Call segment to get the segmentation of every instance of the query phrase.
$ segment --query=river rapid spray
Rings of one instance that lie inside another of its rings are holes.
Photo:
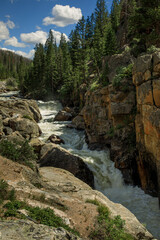
[[[95,181],[95,188],[101,192],[108,197],[111,201],[115,202],[120,203],[130,210],[138,218],[141,223],[145,224],[148,230],[158,239],[160,239],[160,214],[158,202],[158,198],[154,198],[144,193],[140,188],[136,187],[128,186],[124,185],[123,179],[121,173],[118,169],[114,168],[114,163],[110,160],[109,151],[92,151],[88,149],[85,139],[84,132],[73,129],[66,128],[67,122],[53,122],[53,120],[58,111],[62,108],[60,102],[56,101],[47,101],[49,102],[37,101],[42,115],[42,119],[39,125],[42,131],[41,139],[46,140],[53,133],[61,137],[65,142],[62,146],[74,154],[81,157],[86,163],[93,172]],[[19,92],[10,92],[8,93],[0,94],[0,99],[7,100],[11,96]]]
[[[70,129],[65,126],[70,122],[53,122],[53,120],[58,111],[62,108],[61,104],[57,101],[52,101],[46,102],[38,101],[40,111],[42,115],[42,119],[39,125],[42,131],[42,135],[40,138],[45,141],[53,133],[61,137],[65,142],[62,146],[74,154],[81,157],[93,172],[95,181],[95,188],[101,192],[114,202],[120,203],[129,209],[138,219],[141,223],[145,224],[147,228],[156,238],[160,239],[160,214],[158,202],[158,198],[154,198],[144,193],[140,188],[131,186],[127,186],[124,184],[122,176],[120,171],[114,167],[114,163],[110,160],[109,151],[97,151],[89,150],[85,141],[84,131],[78,131],[74,129]]]

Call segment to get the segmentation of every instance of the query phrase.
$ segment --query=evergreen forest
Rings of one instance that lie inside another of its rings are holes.
[[[97,0],[94,12],[86,18],[83,16],[78,22],[75,27],[71,32],[69,36],[69,41],[66,41],[65,37],[62,33],[59,45],[57,45],[51,29],[47,40],[44,45],[40,43],[35,46],[35,54],[32,62],[25,62],[22,57],[15,59],[15,65],[9,53],[6,58],[0,51],[0,78],[6,78],[11,75],[18,79],[19,88],[24,94],[37,99],[45,99],[54,95],[58,94],[61,100],[66,102],[70,105],[80,107],[79,93],[80,87],[100,86],[104,86],[108,84],[106,76],[108,69],[107,63],[104,67],[101,60],[107,55],[119,54],[123,51],[123,45],[126,44],[135,58],[140,54],[154,48],[159,47],[160,25],[160,0],[151,1],[147,0],[113,0],[110,12],[108,10],[105,0]],[[119,33],[122,27],[124,27],[125,39],[122,45]]]

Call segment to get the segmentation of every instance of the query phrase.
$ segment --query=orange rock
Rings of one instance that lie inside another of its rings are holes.
[[[155,105],[158,107],[160,107],[160,80],[156,80],[154,81],[153,82],[153,94]]]

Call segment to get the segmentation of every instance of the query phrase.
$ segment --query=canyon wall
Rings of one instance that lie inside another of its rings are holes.
[[[154,196],[158,196],[158,182],[160,183],[160,106],[160,53],[158,52],[141,56],[137,59],[132,58],[128,51],[126,51],[121,54],[118,54],[104,60],[107,61],[109,71],[107,77],[108,81],[108,85],[102,88],[93,91],[89,90],[86,94],[86,101],[81,113],[84,119],[87,138],[90,147],[93,148],[109,147],[111,152],[111,159],[115,162],[115,166],[121,170],[126,183],[139,185],[148,193]],[[131,77],[122,75],[119,83],[115,85],[115,75],[116,77],[118,67],[126,67],[133,63],[133,71]]]
[[[160,184],[160,121],[160,52],[156,52],[151,55],[145,55],[138,58],[135,62],[133,69],[133,81],[136,87],[137,105],[137,112],[135,124],[136,126],[136,138],[138,153],[137,159],[138,169],[141,181],[142,188],[147,192],[157,196],[158,188],[158,184]]]

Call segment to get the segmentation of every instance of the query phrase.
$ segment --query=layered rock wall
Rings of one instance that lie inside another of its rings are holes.
[[[135,159],[136,153],[136,149],[135,128],[134,124],[136,103],[136,99],[135,88],[132,81],[132,77],[122,77],[118,85],[114,86],[114,78],[118,69],[122,67],[126,67],[130,65],[133,61],[132,56],[127,52],[123,52],[125,53],[114,55],[109,59],[105,58],[108,64],[109,71],[108,76],[109,84],[105,87],[97,90],[93,92],[91,90],[86,93],[86,101],[85,106],[82,111],[85,123],[85,127],[87,136],[88,143],[91,148],[104,147],[109,147],[111,151],[111,158],[115,163],[116,167],[122,170],[125,182],[131,184],[139,184],[139,179],[137,173],[137,168]]]
[[[133,81],[136,87],[137,105],[137,112],[135,124],[136,126],[136,139],[137,143],[138,155],[137,160],[139,173],[141,181],[142,188],[153,195],[157,196],[158,189],[158,185],[160,185],[160,122],[160,52],[157,52],[151,55],[145,55],[138,58],[134,65],[133,72]]]
[[[90,147],[102,147],[109,146],[111,153],[111,159],[115,162],[115,166],[121,170],[123,174],[125,182],[140,185],[145,192],[155,196],[159,195],[158,184],[160,187],[160,52],[156,52],[152,54],[143,55],[138,58],[133,60],[129,53],[124,53],[112,56],[110,59],[105,59],[108,63],[109,69],[108,77],[109,81],[109,85],[93,92],[89,90],[86,94],[86,101],[85,106],[82,111],[84,119],[87,138]],[[116,68],[120,66],[126,66],[132,62],[134,60],[133,69],[133,78],[122,78],[118,87],[114,87],[114,78],[116,74]]]

